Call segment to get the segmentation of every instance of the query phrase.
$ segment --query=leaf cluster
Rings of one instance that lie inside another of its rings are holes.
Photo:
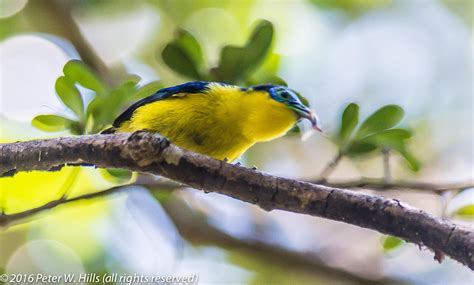
[[[178,31],[174,40],[167,44],[160,54],[165,64],[171,69],[182,76],[195,80],[214,81],[232,84],[239,84],[272,83],[286,85],[283,80],[279,78],[274,74],[278,66],[278,60],[274,55],[270,54],[274,31],[272,23],[266,20],[260,20],[255,27],[244,45],[240,46],[230,45],[225,46],[221,49],[217,67],[206,68],[202,45],[199,42],[192,34],[187,31],[182,29]],[[267,57],[273,64],[271,72],[262,78],[256,78],[257,69],[262,66]]]
[[[416,158],[412,155],[407,146],[407,140],[413,136],[410,130],[403,128],[397,126],[404,116],[404,111],[399,105],[386,105],[377,110],[366,118],[363,122],[359,124],[359,106],[354,103],[350,103],[343,111],[338,132],[333,137],[333,141],[338,145],[340,154],[352,157],[363,156],[374,152],[378,150],[380,151],[393,150],[403,157],[412,171],[418,171],[420,168],[420,164]]]
[[[58,98],[69,111],[70,117],[53,114],[44,114],[36,116],[32,121],[33,126],[48,132],[69,131],[74,135],[97,133],[109,125],[125,106],[139,99],[152,94],[162,87],[161,82],[152,82],[144,86],[139,88],[138,84],[141,78],[135,75],[130,76],[124,80],[117,86],[112,88],[108,86],[87,66],[83,62],[75,60],[70,60],[63,68],[63,75],[56,80],[55,89]],[[87,105],[84,100],[85,96],[79,91],[85,89],[89,90],[93,94]]]

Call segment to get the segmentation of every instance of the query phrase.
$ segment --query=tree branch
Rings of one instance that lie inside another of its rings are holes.
[[[103,168],[112,167],[156,174],[208,192],[217,192],[244,201],[255,204],[266,210],[278,209],[322,217],[376,230],[382,233],[397,236],[410,242],[431,248],[434,252],[445,254],[474,270],[474,231],[435,217],[420,210],[401,203],[397,201],[347,190],[334,188],[278,177],[213,159],[205,156],[187,151],[170,144],[166,139],[146,132],[136,132],[132,134],[95,135],[20,142],[0,145],[0,175],[10,176],[19,171],[46,170],[56,169],[66,163],[90,163]]]

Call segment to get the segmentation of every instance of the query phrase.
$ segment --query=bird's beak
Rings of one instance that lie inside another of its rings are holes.
[[[300,106],[294,106],[293,110],[298,114],[300,118],[304,118],[309,120],[312,124],[312,128],[322,133],[322,129],[318,118],[315,112],[314,112],[309,108],[303,105],[298,105]]]

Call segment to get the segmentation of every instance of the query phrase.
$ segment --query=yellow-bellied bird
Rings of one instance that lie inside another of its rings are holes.
[[[313,128],[320,131],[320,127],[315,113],[301,102],[300,96],[287,87],[272,85],[262,85],[246,88],[214,82],[191,82],[180,85],[162,89],[150,96],[142,99],[133,104],[114,121],[113,126],[102,133],[127,132],[142,130],[160,134],[168,138],[174,145],[221,160],[226,158],[231,161],[237,158],[256,142],[268,141],[282,136],[293,127],[298,120],[302,118],[310,120]]]

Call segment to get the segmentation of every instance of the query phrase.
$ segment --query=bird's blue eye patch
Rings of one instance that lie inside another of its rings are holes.
[[[269,93],[273,99],[279,102],[286,103],[294,104],[295,103],[301,103],[297,95],[289,89],[287,88],[278,86],[271,89]]]

